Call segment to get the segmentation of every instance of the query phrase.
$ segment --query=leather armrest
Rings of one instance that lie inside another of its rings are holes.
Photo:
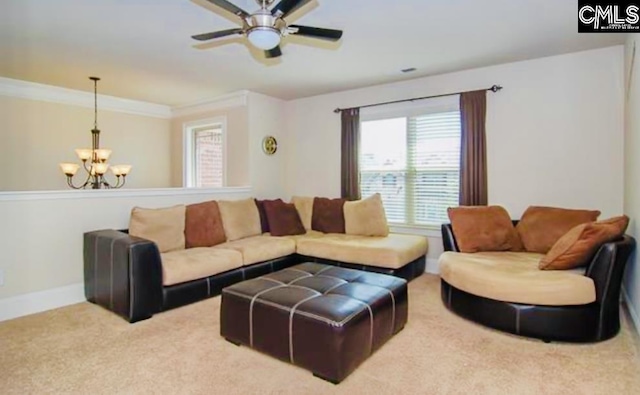
[[[442,239],[444,251],[460,252],[453,232],[451,224],[442,224],[441,229]]]
[[[594,281],[596,290],[596,300],[600,303],[611,300],[615,303],[617,307],[621,284],[626,264],[636,244],[635,239],[629,236],[625,235],[623,237],[615,241],[603,244],[593,257],[586,270],[585,275],[589,277]]]
[[[102,306],[122,316],[130,322],[134,322],[148,318],[161,310],[162,302],[162,273],[161,258],[156,244],[149,240],[131,236],[126,233],[115,230],[101,230],[84,233],[84,265],[85,293],[87,300]]]

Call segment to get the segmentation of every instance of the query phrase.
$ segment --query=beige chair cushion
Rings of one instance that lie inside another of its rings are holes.
[[[237,251],[212,248],[208,247],[201,247],[177,251],[169,252],[161,254],[163,274],[163,285],[167,286],[203,278],[221,273],[242,267],[242,254]]]
[[[426,237],[413,235],[390,234],[386,237],[376,237],[339,234],[328,234],[323,237],[307,236],[302,236],[297,239],[297,252],[303,255],[352,263],[357,263],[386,268],[397,269],[426,254],[428,245]]]
[[[389,233],[386,216],[380,193],[376,193],[368,198],[356,201],[346,202],[344,205],[345,233],[350,235],[373,236],[387,236]]]
[[[227,241],[231,241],[262,234],[259,211],[253,198],[233,201],[226,201],[222,200],[218,201],[219,208]]]
[[[491,299],[515,303],[555,306],[588,304],[595,301],[596,297],[594,284],[591,278],[569,271],[542,271],[538,269],[538,263],[544,254],[521,252],[490,252],[468,253],[445,252],[439,257],[440,274],[441,278],[454,287],[469,293]]]
[[[301,221],[304,227],[307,231],[312,229],[312,218],[314,197],[305,197],[295,196],[291,198],[291,203],[293,203],[298,211]]]
[[[276,237],[265,235],[260,235],[243,239],[220,244],[214,247],[214,249],[232,249],[241,253],[243,260],[243,265],[247,266],[252,264],[282,257],[295,253],[296,247],[295,241],[286,237]]]
[[[184,205],[178,205],[173,207],[153,209],[134,207],[131,213],[129,227],[129,235],[139,237],[155,242],[158,248],[161,253],[177,250],[181,250],[185,248],[185,215],[186,209]]]

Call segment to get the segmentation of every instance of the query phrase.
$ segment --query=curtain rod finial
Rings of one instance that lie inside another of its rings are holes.
[[[503,87],[498,85],[493,85],[489,90],[495,93],[496,92],[497,92],[504,88]]]
[[[341,112],[342,110],[339,108],[337,108],[332,112],[336,113],[336,114]]]

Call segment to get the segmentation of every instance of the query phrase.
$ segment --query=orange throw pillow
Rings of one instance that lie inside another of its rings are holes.
[[[576,226],[559,239],[540,262],[538,267],[542,270],[561,270],[570,269],[585,265],[595,252],[602,244],[616,239],[622,236],[626,230],[630,219],[624,215],[601,221],[588,223]]]
[[[517,231],[526,251],[530,252],[547,253],[556,242],[571,229],[581,224],[596,221],[601,211],[593,210],[577,210],[560,208],[529,206],[516,227]]]
[[[455,208],[448,208],[448,213],[459,250],[468,253],[484,251],[522,251],[522,245],[508,213],[502,206],[462,206]]]

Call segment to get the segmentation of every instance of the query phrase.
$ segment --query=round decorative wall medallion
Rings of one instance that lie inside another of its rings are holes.
[[[266,155],[274,155],[277,150],[277,141],[275,137],[271,136],[265,136],[262,142],[262,148]]]

